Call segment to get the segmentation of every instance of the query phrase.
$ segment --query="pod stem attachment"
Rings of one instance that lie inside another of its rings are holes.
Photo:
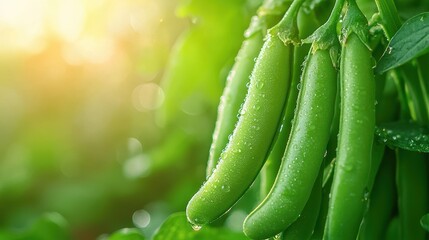
[[[311,35],[307,38],[302,41],[305,43],[312,43],[311,50],[313,54],[318,50],[329,50],[330,55],[332,63],[333,63],[334,67],[338,67],[338,63],[340,48],[340,44],[337,35],[337,25],[339,21],[341,15],[345,0],[336,0],[335,4],[327,21],[321,26]]]
[[[342,31],[342,42],[344,43],[352,32],[356,34],[363,43],[370,49],[368,42],[368,22],[365,16],[361,11],[357,5],[355,0],[347,0],[348,6],[346,15],[343,22]]]
[[[286,44],[299,44],[300,42],[299,33],[297,25],[297,16],[300,8],[305,1],[306,0],[294,0],[285,14],[278,24],[277,24],[272,28],[268,30],[268,34],[273,36],[277,36]]]

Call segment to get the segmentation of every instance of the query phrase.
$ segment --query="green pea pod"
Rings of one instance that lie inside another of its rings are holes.
[[[284,44],[277,36],[269,34],[255,64],[251,77],[248,93],[240,113],[239,119],[225,151],[221,154],[221,158],[214,171],[199,190],[188,203],[186,210],[188,220],[195,225],[204,225],[218,218],[230,209],[250,186],[261,169],[268,154],[271,142],[275,135],[285,102],[286,93],[290,84],[289,78],[290,72],[292,46]]]
[[[340,84],[341,106],[338,148],[330,199],[327,222],[325,229],[324,238],[333,240],[340,239],[356,239],[366,204],[367,192],[367,184],[370,171],[372,142],[374,137],[375,119],[375,83],[372,69],[373,63],[371,52],[354,31],[348,35],[343,44],[340,68]]]
[[[400,238],[400,221],[398,216],[392,218],[388,226],[386,231],[385,238],[383,239],[390,240],[400,240],[403,238]]]
[[[429,199],[428,194],[429,185],[427,179],[427,172],[426,159],[424,154],[416,152],[412,152],[400,149],[398,149],[396,153],[397,159],[396,180],[398,195],[398,206],[400,225],[400,239],[407,239],[420,240],[427,239],[425,231],[420,225],[420,218],[427,212]]]
[[[263,38],[267,28],[270,28],[279,21],[281,16],[283,16],[288,7],[290,0],[266,0],[258,10],[258,14],[252,18],[250,25],[245,33],[246,37],[236,58],[234,65],[229,74],[227,80],[218,109],[218,113],[212,143],[210,149],[206,173],[207,178],[212,173],[219,161],[222,152],[226,146],[237,122],[237,116],[246,96],[251,73],[255,64],[255,60],[258,56],[263,44]]]
[[[333,171],[335,164],[336,151],[337,147],[338,137],[340,104],[339,89],[339,83],[337,80],[337,90],[335,104],[335,109],[333,118],[331,126],[330,138],[328,142],[327,147],[326,153],[324,157],[323,164],[324,171],[322,185],[322,195],[321,204],[318,217],[311,239],[322,239],[323,237],[324,228],[327,216],[329,202],[330,190],[332,183],[332,179]],[[338,74],[337,77],[338,80]]]
[[[371,192],[367,211],[359,231],[359,239],[381,239],[385,231],[393,209],[395,196],[394,187],[394,161],[390,151],[386,149],[384,144],[374,141],[372,149],[371,168],[367,186],[368,191]],[[376,96],[378,104],[376,106],[376,123],[394,121],[398,108],[396,91],[393,87],[393,82],[389,77],[387,80],[378,78],[376,81]],[[385,78],[385,75],[379,77]]]
[[[220,102],[218,109],[218,113],[212,143],[210,148],[209,157],[206,174],[207,177],[211,175],[217,164],[223,150],[226,146],[228,142],[228,137],[232,133],[237,122],[237,117],[241,104],[243,104],[248,88],[249,78],[255,63],[254,59],[258,56],[263,44],[263,35],[262,31],[257,31],[246,39],[243,43],[239,52],[235,60],[235,64],[229,74]]]
[[[396,196],[395,189],[395,166],[394,157],[391,151],[387,151],[381,164],[379,172],[375,180],[373,189],[371,192],[369,203],[369,208],[364,219],[364,224],[359,233],[359,239],[366,240],[376,240],[383,239],[384,234],[386,231],[393,212],[395,207],[395,200]]]
[[[278,175],[269,194],[257,208],[251,212],[244,222],[244,232],[248,237],[256,239],[264,239],[275,235],[284,230],[299,217],[310,195],[321,165],[329,137],[331,123],[334,112],[334,106],[336,91],[336,71],[332,63],[329,50],[318,50],[310,53],[303,72],[301,87],[291,132]]]
[[[266,197],[270,190],[274,182],[278,172],[289,135],[299,90],[299,83],[302,71],[302,66],[310,48],[309,44],[294,46],[292,78],[289,90],[282,120],[280,124],[277,136],[271,151],[261,172],[261,188],[260,195],[262,199]],[[297,21],[300,38],[306,37],[313,32],[315,28],[318,24],[314,12],[308,13],[302,10],[300,10]]]
[[[327,181],[322,185],[322,189],[321,204],[318,216],[318,218],[315,225],[313,233],[310,239],[315,240],[322,240],[324,231],[324,228],[326,221],[328,210],[329,202],[330,190],[332,183],[332,177],[327,177],[329,178],[325,180]]]
[[[283,240],[305,240],[310,239],[317,221],[321,204],[322,196],[322,189],[323,169],[321,169],[314,185],[310,196],[303,210],[298,219],[283,232],[282,237]]]

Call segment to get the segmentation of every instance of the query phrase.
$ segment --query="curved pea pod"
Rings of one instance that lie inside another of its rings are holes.
[[[367,187],[370,170],[372,144],[374,136],[375,122],[375,82],[372,68],[373,62],[370,50],[353,31],[347,38],[343,45],[341,58],[340,73],[340,85],[341,107],[338,146],[336,163],[331,191],[331,198],[329,204],[328,216],[325,228],[324,238],[336,240],[337,239],[356,239],[359,227],[361,223],[366,205],[366,201],[368,192]]]
[[[364,240],[376,240],[383,239],[385,233],[386,233],[389,222],[393,214],[395,207],[396,200],[395,183],[395,167],[394,154],[387,149],[376,178],[374,182],[373,190],[371,192],[369,203],[369,207],[364,219],[364,223],[359,232],[359,239]]]
[[[319,172],[329,137],[332,118],[334,113],[334,106],[337,82],[337,73],[332,63],[329,50],[317,50],[313,54],[311,50],[305,66],[292,129],[282,161],[278,175],[270,192],[258,207],[251,212],[244,222],[244,233],[249,237],[255,239],[264,239],[275,235],[286,229],[290,225],[299,217],[308,199]]]
[[[263,35],[261,30],[248,37],[243,43],[237,56],[233,67],[228,76],[225,88],[224,88],[218,109],[218,113],[212,143],[210,148],[208,164],[207,163],[206,177],[210,176],[216,166],[223,150],[229,141],[228,136],[233,133],[234,128],[237,121],[237,116],[246,96],[248,89],[249,79],[255,63],[254,59],[257,57],[263,45]]]
[[[290,82],[289,76],[290,72],[292,46],[284,44],[279,37],[269,34],[255,64],[251,77],[249,89],[236,126],[228,144],[221,156],[221,158],[214,171],[207,180],[189,202],[186,209],[187,219],[194,225],[203,225],[213,221],[229,210],[252,184],[264,163],[281,118],[286,96]]]
[[[283,240],[307,240],[311,237],[315,227],[318,217],[320,210],[322,198],[322,188],[323,170],[322,167],[314,185],[310,196],[303,210],[298,219],[283,232],[282,237]]]
[[[303,44],[305,45],[294,46],[293,61],[293,67],[291,75],[291,81],[283,116],[282,120],[279,126],[278,134],[273,144],[272,149],[261,172],[261,189],[260,194],[262,200],[269,192],[276,178],[287,142],[290,133],[294,112],[299,91],[299,83],[303,69],[302,67],[306,57],[310,48],[310,44]],[[314,12],[307,13],[303,10],[299,11],[297,22],[300,38],[306,37],[313,32],[318,25]]]
[[[328,209],[329,202],[330,190],[332,183],[332,177],[327,177],[329,178],[325,180],[327,181],[322,183],[322,191],[321,202],[317,221],[316,222],[313,233],[310,239],[313,240],[319,240],[323,239],[324,229],[324,228],[326,221]]]
[[[237,56],[233,67],[228,76],[225,88],[224,88],[219,106],[215,129],[213,135],[206,172],[207,177],[212,173],[219,161],[222,152],[226,146],[238,120],[237,116],[243,103],[247,93],[251,74],[257,57],[263,45],[263,38],[267,28],[270,28],[281,19],[278,18],[283,15],[287,8],[287,0],[281,0],[276,2],[276,4],[269,0],[263,2],[263,4],[258,11],[258,15],[253,17],[249,26],[245,33],[246,38],[243,43]]]
[[[388,225],[385,235],[384,239],[389,240],[401,240],[400,235],[400,220],[398,216],[395,216],[395,217],[391,219]]]

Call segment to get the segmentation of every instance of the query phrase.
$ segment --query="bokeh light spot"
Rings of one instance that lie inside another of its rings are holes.
[[[162,104],[164,100],[164,92],[160,86],[154,83],[144,83],[135,88],[132,94],[132,98],[133,106],[139,111],[144,112],[154,110],[159,108]]]
[[[140,228],[145,228],[149,225],[151,221],[151,217],[149,213],[145,210],[141,209],[142,210],[135,211],[133,214],[132,218],[134,225]]]
[[[135,178],[144,177],[148,175],[150,170],[151,163],[149,157],[143,154],[139,154],[125,161],[123,168],[124,175],[129,178]]]

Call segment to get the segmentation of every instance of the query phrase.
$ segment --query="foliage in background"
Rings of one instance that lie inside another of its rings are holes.
[[[4,37],[0,38],[0,185],[0,239],[18,240],[81,239],[148,239],[165,222],[155,235],[155,239],[182,239],[208,239],[222,235],[227,239],[245,239],[241,232],[241,223],[254,204],[257,192],[251,190],[227,215],[212,225],[222,228],[207,227],[195,233],[180,212],[167,218],[171,213],[184,210],[187,202],[203,180],[219,97],[250,18],[259,4],[260,0],[208,1],[201,0],[163,1],[148,0],[140,1],[129,0],[121,1],[34,0],[30,1],[18,0],[14,1],[0,1],[0,31]],[[402,18],[407,19],[429,8],[429,2],[414,0],[397,0]],[[379,135],[394,146],[404,145],[391,135]],[[415,130],[417,135],[426,137],[428,133]],[[420,221],[427,228],[427,216]],[[419,58],[429,63],[426,55]]]

